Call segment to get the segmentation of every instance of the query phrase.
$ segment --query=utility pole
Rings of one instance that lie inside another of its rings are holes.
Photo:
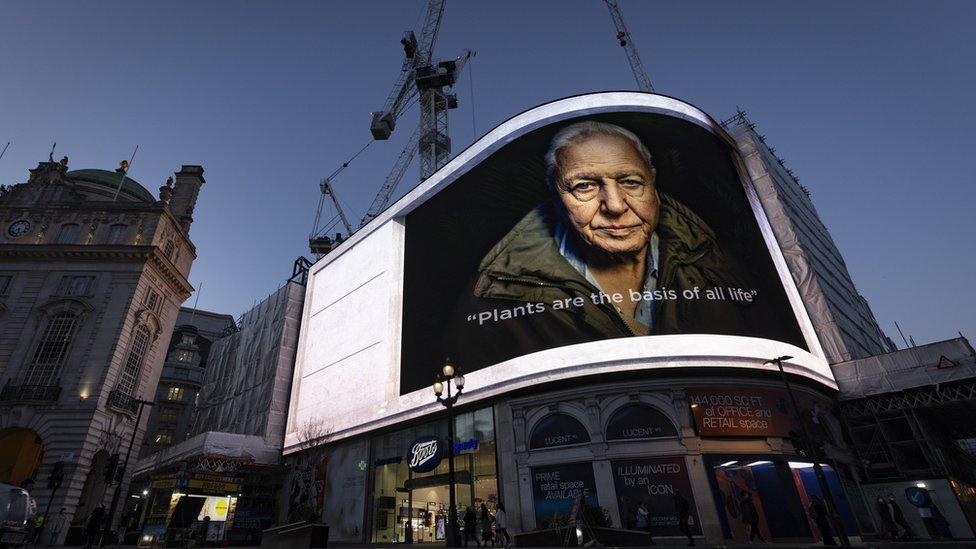
[[[62,484],[63,480],[64,461],[58,461],[54,463],[53,467],[48,479],[48,488],[51,492],[43,516],[43,520],[40,527],[35,535],[34,543],[35,547],[43,535],[45,529],[48,525],[50,521],[50,510],[56,494]]]
[[[794,415],[794,419],[800,427],[802,438],[801,446],[813,462],[813,468],[826,505],[832,527],[841,540],[841,545],[850,546],[850,541],[840,520],[839,515],[824,472],[820,463],[821,458],[801,417],[799,409],[790,383],[781,362],[794,358],[790,356],[781,356],[765,362],[765,364],[773,364],[777,366],[786,389]]]
[[[116,484],[109,512],[106,518],[106,525],[104,529],[99,543],[99,547],[104,547],[107,538],[111,536],[113,531],[114,517],[117,507],[122,485],[125,475],[140,422],[144,405],[152,406],[155,403],[139,399],[133,399],[137,405],[137,413],[135,422],[126,453],[125,457],[116,476]]]

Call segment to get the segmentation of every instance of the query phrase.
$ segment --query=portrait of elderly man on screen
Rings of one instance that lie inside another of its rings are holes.
[[[743,331],[747,307],[741,302],[705,299],[706,288],[740,286],[729,258],[720,250],[714,232],[692,210],[658,190],[652,154],[634,133],[617,125],[588,121],[570,125],[554,135],[544,159],[550,199],[531,211],[483,257],[472,291],[461,299],[466,323],[461,345],[450,345],[463,355],[475,352],[491,361],[558,346],[601,339],[644,335],[690,333],[733,333]],[[684,299],[683,291],[698,288],[698,299]],[[525,304],[507,319],[494,311],[511,310]],[[469,316],[493,310],[489,319]]]

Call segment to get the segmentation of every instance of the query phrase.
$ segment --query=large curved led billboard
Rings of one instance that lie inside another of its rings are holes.
[[[498,125],[310,268],[290,404],[286,451],[293,451],[307,421],[327,421],[336,440],[439,410],[430,387],[448,356],[466,375],[465,403],[558,381],[678,368],[776,369],[763,363],[774,356],[791,355],[785,370],[836,387],[812,325],[735,144],[714,120],[688,103],[655,94],[616,92],[572,97],[536,107]]]
[[[519,356],[556,347],[609,339],[676,334],[714,334],[756,337],[807,346],[748,199],[729,144],[701,125],[673,114],[625,111],[577,116],[542,126],[514,139],[406,216],[401,393],[407,393],[430,384],[431,367],[449,356],[469,373]]]

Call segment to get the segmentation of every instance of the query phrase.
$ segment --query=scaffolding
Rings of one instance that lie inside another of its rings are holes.
[[[976,479],[976,459],[965,442],[976,437],[976,422],[971,421],[976,414],[976,356],[964,337],[839,364],[832,366],[842,393],[838,411],[856,454],[861,461],[863,476],[870,481],[935,477],[951,477],[973,483]]]

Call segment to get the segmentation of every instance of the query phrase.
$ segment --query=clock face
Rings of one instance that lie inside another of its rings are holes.
[[[13,238],[16,238],[22,236],[27,233],[30,229],[31,223],[27,220],[18,220],[11,224],[8,228],[8,235]]]

